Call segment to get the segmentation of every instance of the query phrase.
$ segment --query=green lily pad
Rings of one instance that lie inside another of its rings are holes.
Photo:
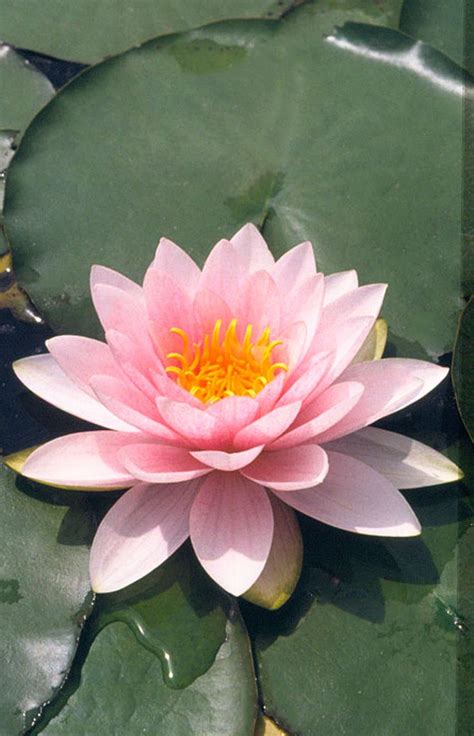
[[[177,736],[252,736],[256,714],[256,687],[249,641],[241,620],[234,611],[233,620],[228,623],[226,640],[222,645],[211,668],[188,687],[180,690],[170,688],[163,682],[159,659],[138,643],[126,625],[120,622],[109,625],[95,638],[82,669],[80,686],[57,716],[40,732],[47,736],[82,736],[95,733],[125,733],[129,736],[138,736],[145,733]]]
[[[462,151],[462,73],[445,56],[427,46],[417,46],[420,62],[412,65],[414,42],[393,30],[351,23],[333,34],[334,27],[348,17],[367,19],[367,11],[332,10],[330,2],[300,7],[278,23],[228,23],[146,45],[87,71],[65,88],[32,124],[10,168],[5,209],[20,281],[56,331],[99,334],[87,289],[91,263],[103,263],[140,280],[153,254],[156,241],[163,234],[179,242],[201,263],[216,239],[229,236],[248,219],[261,225],[276,255],[303,239],[313,240],[321,271],[327,272],[356,267],[363,282],[390,281],[385,310],[395,348],[412,355],[439,355],[452,346],[460,292],[460,218]]]
[[[471,636],[474,605],[474,589],[469,571],[474,563],[473,503],[474,469],[467,439],[449,440],[448,456],[462,465],[466,474],[465,483],[407,492],[407,497],[423,524],[422,537],[400,540],[357,537],[302,518],[305,541],[305,564],[301,583],[294,598],[279,616],[247,612],[255,641],[257,668],[263,702],[267,712],[292,733],[320,736],[411,733],[421,735],[469,733],[473,713],[474,677]],[[404,423],[419,430],[419,436],[441,449],[455,427],[448,427],[448,415],[454,414],[452,404],[433,402],[428,411],[407,414]]]
[[[0,107],[0,130],[10,130],[23,131],[34,116],[51,98],[54,94],[54,89],[48,79],[6,44],[0,44],[0,87],[2,91],[2,103]]]
[[[472,54],[466,48],[466,59],[464,55],[464,16],[466,3],[462,0],[406,0],[403,4],[400,19],[400,30],[410,35],[434,46],[445,53],[460,65],[465,67],[472,73],[474,69]]]
[[[225,638],[228,606],[227,599],[210,581],[196,561],[186,544],[165,564],[143,579],[125,589],[112,594],[98,596],[94,617],[90,624],[90,637],[106,626],[116,622],[125,622],[142,645],[153,653],[161,662],[163,678],[170,687],[181,688],[188,686],[199,676],[208,670]]]
[[[60,492],[47,492],[34,485],[15,481],[14,473],[0,466],[0,485],[1,501],[0,530],[2,541],[2,557],[0,583],[0,601],[2,628],[0,643],[0,658],[2,662],[2,686],[0,696],[0,734],[10,736],[21,733],[34,722],[44,703],[52,698],[61,686],[74,656],[80,631],[91,604],[88,569],[88,546],[94,525],[84,498],[74,495],[66,502]]]
[[[159,0],[142,0],[136,4],[123,0],[80,0],[3,0],[0,9],[0,27],[3,40],[15,46],[71,61],[91,64],[125,51],[131,47],[140,45],[152,38],[191,29],[209,23],[232,18],[277,18],[291,7],[293,0]]]
[[[453,382],[458,407],[466,428],[472,441],[474,442],[474,297],[471,297],[461,316],[454,351],[452,372]]]

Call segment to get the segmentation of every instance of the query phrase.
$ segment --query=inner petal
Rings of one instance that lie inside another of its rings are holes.
[[[192,343],[186,331],[177,327],[172,327],[170,332],[179,336],[182,341],[182,351],[168,353],[166,371],[179,385],[205,404],[213,403],[229,396],[247,396],[254,397],[282,371],[288,371],[288,365],[275,357],[272,353],[276,347],[283,345],[282,340],[272,340],[268,326],[259,334],[255,334],[253,324],[248,324],[243,332],[237,330],[237,319],[234,318],[224,327],[222,318],[217,320],[211,332],[204,335],[201,341]],[[281,347],[279,351],[281,358]]]

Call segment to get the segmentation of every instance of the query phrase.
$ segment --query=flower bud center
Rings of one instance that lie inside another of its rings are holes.
[[[221,338],[222,320],[218,319],[211,334],[205,334],[200,343],[191,343],[187,332],[177,327],[171,328],[170,332],[179,336],[183,343],[182,352],[170,352],[166,358],[173,363],[166,367],[166,372],[175,378],[176,383],[204,403],[213,403],[228,396],[246,396],[255,397],[275,376],[278,371],[288,371],[287,363],[273,361],[272,353],[275,348],[282,344],[281,340],[271,340],[269,327],[265,328],[256,341],[252,340],[253,325],[248,324],[242,340],[237,336],[237,319],[232,319]]]

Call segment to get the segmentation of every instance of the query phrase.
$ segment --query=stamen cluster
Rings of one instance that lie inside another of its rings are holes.
[[[271,340],[269,327],[265,328],[256,342],[252,341],[253,326],[248,323],[242,341],[237,336],[237,319],[232,319],[221,339],[222,320],[218,318],[211,334],[206,334],[201,342],[192,344],[186,331],[175,326],[169,331],[180,336],[183,343],[182,352],[170,352],[166,358],[177,363],[167,366],[166,372],[176,377],[176,383],[204,403],[213,403],[227,396],[246,396],[255,397],[275,376],[278,370],[288,371],[288,366],[282,362],[273,362],[272,352],[277,346],[283,344],[281,340]]]

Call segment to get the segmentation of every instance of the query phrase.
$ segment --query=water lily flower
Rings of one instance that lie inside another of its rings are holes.
[[[126,587],[164,562],[189,536],[199,562],[217,583],[235,596],[245,594],[270,568],[278,575],[279,555],[289,555],[295,535],[295,510],[328,524],[362,534],[404,537],[420,534],[420,524],[399,489],[442,483],[459,478],[459,469],[439,453],[409,438],[367,426],[423,397],[445,377],[447,369],[413,359],[385,359],[353,363],[377,320],[386,289],[384,283],[359,286],[355,270],[325,276],[317,271],[311,244],[303,241],[276,261],[256,228],[248,223],[230,240],[218,241],[201,269],[175,244],[163,237],[141,286],[108,267],[93,266],[91,278],[92,299],[105,333],[105,342],[78,336],[59,336],[47,341],[48,353],[23,359],[14,364],[17,375],[29,389],[59,408],[104,428],[55,438],[30,454],[22,473],[38,481],[64,487],[101,490],[128,488],[103,519],[92,544],[90,569],[93,588],[101,593]],[[288,559],[287,570],[299,567]]]

